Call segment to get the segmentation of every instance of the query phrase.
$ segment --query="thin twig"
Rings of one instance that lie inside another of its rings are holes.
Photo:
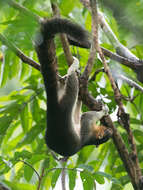
[[[40,190],[41,185],[43,177],[44,177],[45,168],[45,164],[43,162],[42,170],[39,180],[37,188],[37,190]]]
[[[54,159],[59,162],[61,159],[57,157],[55,153],[50,149],[49,150]]]
[[[122,80],[126,82],[126,83],[132,87],[133,87],[138,90],[142,92],[143,94],[143,87],[138,84],[134,81],[130,79],[123,75],[117,75],[117,78]]]
[[[99,68],[101,69],[97,69],[94,73],[93,75],[89,80],[89,82],[94,81],[96,78],[97,74],[101,73],[99,72],[104,72],[104,68]]]
[[[64,169],[66,170],[69,171],[67,170],[73,171],[82,172],[83,170],[84,169],[76,168],[67,168],[65,167]],[[51,172],[57,169],[61,169],[62,171],[63,168],[61,167],[56,167],[58,168],[53,168],[48,170],[47,173]]]
[[[96,20],[95,17],[92,17],[92,42],[90,51],[90,55],[89,55],[87,63],[83,73],[82,74],[80,78],[80,95],[83,102],[83,103],[89,107],[90,107],[90,109],[98,111],[102,109],[102,105],[101,102],[96,101],[94,97],[88,92],[88,87],[87,89],[88,81],[89,77],[92,70],[95,57],[96,53],[95,43],[96,39],[95,33],[96,27],[94,24],[95,20]]]
[[[109,58],[122,64],[128,67],[129,67],[134,70],[137,69],[142,66],[143,63],[142,60],[131,58],[127,58],[112,52],[111,51],[106,49],[106,48],[101,47],[102,50],[105,56],[109,57]]]
[[[62,186],[62,190],[66,190],[66,182],[65,184],[66,176],[65,168],[64,166],[61,172],[61,180]]]
[[[61,178],[62,186],[62,190],[66,190],[66,182],[65,184],[66,178],[66,173],[65,168],[68,158],[69,157],[63,157],[65,158],[61,159],[61,161],[60,161],[62,165],[62,169],[63,168],[61,172]]]
[[[36,174],[38,178],[39,181],[40,179],[40,175],[39,174],[33,166],[27,162],[23,160],[17,160],[21,162],[22,162],[26,165],[29,166],[33,171],[34,169],[34,171]]]
[[[116,75],[117,80],[120,79],[125,82],[130,86],[133,87],[138,90],[142,92],[143,92],[143,87],[141,86],[136,82],[131,79],[126,77],[126,76],[119,74],[116,73],[117,77]],[[96,77],[97,74],[101,72],[104,72],[104,68],[103,68],[96,70],[93,75],[90,79],[89,82],[92,81],[94,81]]]

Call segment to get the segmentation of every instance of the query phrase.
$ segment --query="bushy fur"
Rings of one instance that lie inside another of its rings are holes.
[[[56,57],[54,44],[53,39],[56,33],[67,33],[70,42],[77,45],[81,47],[89,48],[90,44],[88,36],[88,32],[78,25],[66,19],[55,18],[50,20],[45,20],[41,25],[41,39],[36,44],[36,49],[39,59],[41,65],[41,69],[44,81],[47,98],[47,120],[46,141],[47,145],[53,150],[58,153],[64,156],[70,156],[74,154],[82,148],[83,146],[91,144],[98,145],[108,140],[110,136],[110,132],[104,127],[99,128],[98,134],[100,134],[98,139],[95,134],[98,128],[95,127],[95,123],[97,119],[102,119],[100,118],[106,114],[102,111],[99,118],[99,113],[93,111],[85,113],[80,117],[81,102],[79,104],[78,98],[79,88],[78,79],[74,65],[69,68],[65,86],[65,90],[63,96],[59,102],[58,95],[58,85],[56,75]]]

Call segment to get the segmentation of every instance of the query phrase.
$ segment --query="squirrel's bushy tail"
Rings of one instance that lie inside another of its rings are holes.
[[[82,27],[78,24],[74,23],[67,19],[55,18],[51,18],[53,19],[45,20],[43,21],[42,26],[42,32],[45,40],[46,39],[53,37],[56,34],[60,33],[64,33],[68,35],[68,37],[70,44],[85,48],[90,48],[91,43],[90,45],[89,35],[88,31],[87,31]]]

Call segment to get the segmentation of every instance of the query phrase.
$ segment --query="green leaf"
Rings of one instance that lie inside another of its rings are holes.
[[[47,155],[43,154],[38,153],[40,154],[36,153],[38,154],[33,154],[31,158],[31,159],[28,160],[31,165],[32,163],[32,165],[40,161],[45,159],[47,157],[45,156]]]
[[[41,124],[41,125],[38,126],[36,125],[31,128],[30,131],[28,131],[22,141],[20,142],[19,143],[17,146],[19,149],[22,145],[23,146],[27,144],[30,144],[34,141],[38,134],[39,135],[45,128],[45,126]]]
[[[85,147],[78,153],[79,155],[77,162],[77,165],[84,163],[87,161],[90,155],[93,151],[95,148],[95,146],[87,146],[89,147]]]
[[[14,159],[18,160],[18,159],[22,158],[24,161],[24,159],[28,159],[31,158],[32,154],[32,153],[26,150],[24,150],[20,152],[15,152],[14,157]]]
[[[83,164],[81,164],[77,167],[80,168],[81,168],[87,171],[92,172],[94,169],[92,166]]]
[[[134,136],[139,143],[143,144],[143,131],[139,130],[134,130],[133,132]]]
[[[10,126],[11,122],[13,121],[13,117],[4,115],[4,116],[0,118],[0,144],[1,144],[3,139],[6,132]]]
[[[2,117],[0,117],[0,130],[1,134],[0,132],[1,136],[3,133],[4,135],[9,126],[12,121],[13,117],[5,115]]]
[[[6,162],[6,160],[2,157],[0,157],[0,175],[2,175],[6,173],[11,169],[8,164],[8,162]]]
[[[24,177],[27,181],[28,183],[30,181],[33,175],[34,171],[30,166],[26,165],[24,167]]]
[[[8,79],[10,68],[10,60],[11,54],[9,50],[5,50],[4,55],[3,54],[4,58],[2,63],[1,72],[0,77],[1,75],[0,82],[0,86],[3,87],[6,83]]]
[[[19,142],[22,138],[24,136],[23,133],[20,134],[15,137],[11,139],[13,140],[10,139],[6,144],[4,144],[5,140],[5,138],[3,142],[4,146],[3,144],[3,149],[2,149],[4,154],[9,154],[10,152],[14,152],[13,151],[16,147]]]
[[[58,179],[61,172],[61,169],[56,169],[53,173],[52,177],[52,181],[51,182],[52,188],[54,188]]]
[[[12,182],[5,180],[2,181],[12,189],[10,190],[36,190],[36,186],[34,185],[22,183],[19,183],[14,181],[14,183],[12,180]]]
[[[36,121],[37,122],[41,120],[40,107],[39,106],[38,99],[36,98],[34,98],[32,102],[31,100],[30,106],[32,114],[32,116],[35,122]]]
[[[91,173],[90,173],[86,171],[82,171],[84,172],[80,172],[80,176],[83,184],[84,190],[93,190],[94,186],[94,179]]]
[[[6,163],[5,166],[4,164],[2,168],[0,168],[0,175],[2,175],[8,173],[11,169]]]
[[[44,169],[45,168],[49,168],[50,164],[50,157],[46,158],[45,157],[43,164]]]
[[[15,101],[14,102],[10,102],[6,105],[4,106],[0,109],[0,113],[9,114],[12,116],[13,115],[14,116],[18,114],[18,110],[20,109],[20,105]]]
[[[77,171],[75,170],[70,170],[68,171],[69,181],[69,188],[70,190],[74,190],[75,185],[76,183],[76,179]]]
[[[71,0],[66,1],[68,0],[62,0],[60,4],[60,8],[62,12],[63,15],[68,15],[69,13],[70,12],[71,12],[75,5],[76,1],[76,0],[75,1]],[[69,7],[69,5],[70,5],[70,6]]]
[[[121,165],[119,165],[116,169],[116,173],[120,173],[125,172],[125,168],[123,164]]]
[[[138,119],[134,118],[130,118],[130,123],[132,124],[141,125],[142,123],[142,121]]]
[[[100,184],[104,184],[105,183],[104,176],[101,174],[96,172],[95,174],[94,172],[94,177],[96,181]]]
[[[104,172],[103,172],[97,171],[99,172],[95,172],[93,175],[96,181],[100,184],[104,184],[105,182],[104,177],[110,180],[111,181],[116,184],[121,185],[121,182],[115,178],[114,178],[110,175]]]
[[[28,131],[29,125],[29,118],[28,105],[26,102],[23,107],[23,110],[22,108],[20,114],[21,122],[24,133]]]
[[[30,69],[28,66],[29,65],[23,64],[22,63],[22,67],[20,75],[20,79],[21,81],[28,77],[27,73],[29,73]]]
[[[14,54],[13,55],[11,58],[12,60],[10,61],[12,61],[10,69],[10,77],[8,78],[12,78],[11,79],[15,77],[19,77],[20,69],[21,69],[20,66],[20,61],[18,57]]]

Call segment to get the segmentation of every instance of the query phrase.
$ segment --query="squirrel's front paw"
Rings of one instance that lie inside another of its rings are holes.
[[[107,105],[103,105],[102,108],[102,109],[104,113],[104,115],[108,115],[109,111],[109,109]]]
[[[71,66],[70,66],[68,70],[68,74],[72,72],[78,71],[79,67],[79,60],[75,57],[73,55],[73,62]]]
[[[73,55],[73,64],[71,66],[74,71],[77,71],[79,68],[79,60],[75,57]]]

